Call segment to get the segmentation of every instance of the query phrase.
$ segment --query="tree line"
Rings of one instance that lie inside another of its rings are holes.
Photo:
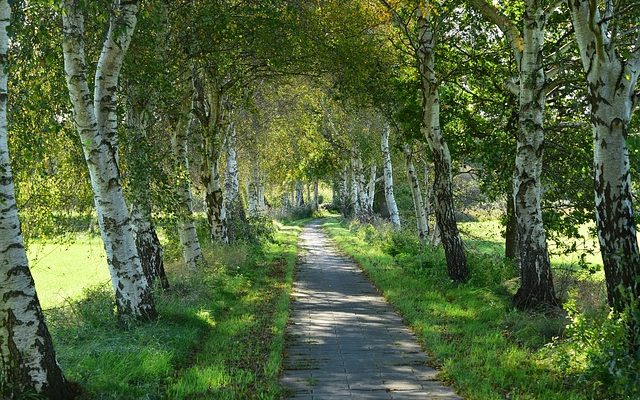
[[[31,276],[18,211],[27,232],[56,232],[64,216],[94,212],[107,258],[120,324],[124,327],[158,318],[152,292],[170,287],[163,265],[163,250],[155,228],[159,215],[173,215],[187,272],[205,264],[193,211],[201,207],[206,215],[209,240],[225,245],[252,236],[250,226],[269,221],[268,210],[319,206],[319,184],[332,185],[334,204],[343,214],[368,224],[374,220],[377,185],[383,186],[384,212],[396,230],[411,220],[422,243],[443,245],[449,277],[460,284],[469,279],[469,268],[458,225],[452,180],[464,165],[477,167],[483,189],[489,197],[504,199],[507,247],[520,272],[520,286],[513,300],[518,309],[558,308],[546,237],[553,232],[575,234],[580,223],[594,219],[604,267],[609,305],[619,314],[637,306],[640,290],[640,256],[635,225],[633,175],[636,171],[640,59],[639,5],[632,1],[565,0],[459,1],[360,0],[348,2],[279,0],[270,2],[125,0],[0,1],[0,146],[2,214],[0,219],[1,303],[0,349],[2,392],[8,399],[32,391],[53,399],[71,398],[71,389],[58,364]],[[396,198],[398,170],[403,171],[413,204],[412,217],[403,219]],[[638,347],[637,322],[630,327],[630,351]]]

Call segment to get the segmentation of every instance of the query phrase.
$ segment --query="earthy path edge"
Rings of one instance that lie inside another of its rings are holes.
[[[453,390],[436,380],[437,371],[427,365],[428,356],[423,352],[413,334],[404,324],[400,317],[367,279],[355,262],[338,253],[333,243],[321,229],[321,221],[315,220],[306,225],[300,237],[301,261],[296,270],[290,319],[287,329],[284,368],[281,381],[286,393],[283,397],[297,400],[326,399],[460,399]]]

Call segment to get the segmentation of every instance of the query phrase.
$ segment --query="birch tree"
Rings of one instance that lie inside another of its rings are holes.
[[[11,17],[11,6],[7,0],[1,0],[0,5],[0,195],[2,206],[0,213],[0,384],[0,394],[4,399],[13,400],[35,393],[53,400],[66,400],[72,396],[70,388],[56,360],[56,356],[51,337],[46,324],[29,267],[21,231],[8,146],[7,127],[7,103],[8,91],[7,54],[9,43],[8,31]]]
[[[201,177],[205,192],[206,211],[212,240],[227,244],[229,240],[223,208],[223,191],[220,170],[221,157],[224,150],[225,132],[225,87],[218,82],[214,67],[193,69],[192,77],[194,96],[192,111],[200,123],[203,140],[203,160]]]
[[[434,186],[436,219],[440,230],[447,263],[448,274],[451,279],[460,283],[467,279],[469,274],[463,244],[457,225],[453,201],[452,182],[452,164],[451,155],[440,125],[440,103],[439,88],[440,82],[437,76],[435,66],[437,33],[434,28],[434,4],[430,1],[418,1],[409,12],[411,16],[408,21],[400,15],[399,11],[386,0],[379,0],[390,12],[394,21],[400,29],[411,51],[418,69],[420,85],[422,96],[422,121],[421,130],[429,146],[434,164]],[[412,32],[410,28],[410,22],[417,32],[417,37]]]
[[[194,221],[190,171],[188,152],[188,138],[192,130],[193,121],[193,117],[188,111],[179,116],[179,120],[175,126],[172,138],[172,148],[175,159],[178,172],[176,191],[178,202],[178,212],[177,210],[179,237],[182,249],[183,258],[187,267],[191,270],[194,270],[205,261],[202,252]]]
[[[523,27],[522,34],[517,28],[515,24],[500,12],[497,8],[483,0],[471,0],[471,4],[476,8],[488,19],[497,25],[508,38],[519,72],[519,87],[515,89],[519,96],[519,132],[517,138],[517,145],[513,186],[515,213],[518,223],[520,278],[520,286],[514,298],[514,303],[520,308],[535,308],[543,306],[556,306],[558,302],[554,290],[541,205],[542,193],[541,179],[544,147],[544,130],[547,80],[545,76],[543,51],[547,14],[542,0],[526,0],[522,23]]]
[[[593,133],[596,218],[596,226],[604,267],[609,305],[617,311],[623,311],[631,302],[640,299],[640,259],[635,222],[631,181],[629,153],[627,142],[631,117],[640,99],[638,88],[638,78],[640,74],[640,32],[636,3],[623,1],[567,0],[588,88],[591,121]]]
[[[163,250],[153,222],[152,214],[151,184],[153,171],[159,170],[158,149],[151,146],[150,139],[152,118],[148,96],[140,92],[139,88],[134,83],[127,88],[126,137],[128,146],[124,146],[125,160],[129,169],[127,179],[129,186],[128,190],[131,204],[131,215],[133,232],[142,268],[148,283],[152,286],[159,278],[162,288],[167,289],[169,285],[164,267]]]
[[[388,123],[385,123],[381,133],[381,148],[383,159],[383,169],[385,189],[384,191],[387,207],[389,211],[391,222],[395,229],[399,229],[401,226],[398,208],[394,194],[393,169],[389,144],[390,127]]]
[[[227,224],[229,240],[233,241],[237,239],[242,227],[247,225],[246,215],[240,194],[240,188],[238,172],[237,137],[236,126],[233,120],[228,126],[225,146],[226,156],[226,166],[224,186],[224,210],[225,214],[224,218]]]
[[[426,217],[420,185],[417,173],[413,160],[413,151],[410,145],[404,143],[403,148],[403,152],[405,156],[407,175],[409,182],[415,212],[418,235],[418,237],[421,243],[426,243],[429,238],[429,228],[428,221]]]
[[[114,0],[109,21],[109,26],[95,72],[94,94],[89,91],[87,63],[85,59],[83,2],[76,0],[63,0],[63,51],[66,81],[73,109],[73,120],[80,136],[89,171],[96,210],[116,298],[119,321],[125,324],[135,320],[146,321],[155,319],[157,315],[150,287],[144,275],[137,251],[129,214],[123,193],[117,153],[117,132],[116,91],[118,87],[118,80],[124,57],[131,40],[137,21],[138,2]]]

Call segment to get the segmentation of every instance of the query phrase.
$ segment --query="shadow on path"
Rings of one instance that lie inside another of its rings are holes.
[[[291,398],[296,400],[341,399],[460,399],[452,389],[435,380],[437,371],[426,365],[427,356],[421,349],[413,335],[392,308],[377,292],[353,262],[338,254],[320,226],[321,222],[315,221],[306,227],[300,237],[304,258],[296,273],[291,314],[287,332],[287,346],[281,383]]]

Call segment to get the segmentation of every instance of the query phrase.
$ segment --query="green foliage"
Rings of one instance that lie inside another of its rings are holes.
[[[619,399],[637,399],[640,395],[640,350],[638,350],[639,331],[637,307],[622,314],[611,312],[587,313],[579,312],[576,303],[575,292],[564,306],[568,311],[571,322],[567,327],[566,338],[549,346],[550,350],[550,356],[564,371],[567,375],[574,376],[578,383],[584,387],[585,393],[597,393],[604,398]],[[630,325],[635,328],[635,351],[630,353]]]

